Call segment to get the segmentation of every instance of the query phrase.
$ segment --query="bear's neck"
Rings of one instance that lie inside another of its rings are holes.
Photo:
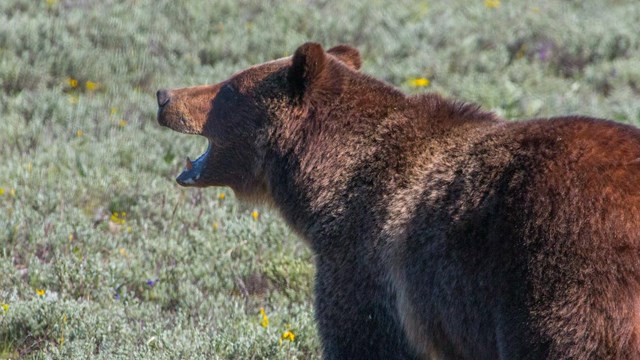
[[[316,150],[307,152],[300,157],[290,153],[274,157],[270,173],[269,190],[274,204],[288,224],[304,239],[308,242],[316,253],[323,253],[326,248],[336,249],[355,240],[364,241],[369,239],[344,239],[344,233],[358,233],[361,227],[375,227],[376,219],[382,218],[378,204],[386,186],[383,181],[387,174],[376,174],[373,168],[367,169],[367,163],[354,156],[350,159],[348,153],[335,153],[328,145],[325,151]],[[380,164],[375,169],[380,170]]]
[[[332,247],[350,240],[342,238],[344,232],[340,229],[348,224],[344,219],[351,219],[349,227],[359,227],[363,225],[358,222],[368,222],[376,216],[369,201],[382,186],[379,180],[382,175],[374,172],[386,171],[378,158],[376,169],[368,168],[371,164],[373,153],[377,151],[369,139],[359,139],[355,129],[339,126],[339,119],[329,119],[330,114],[315,112],[311,117],[275,131],[275,135],[267,154],[266,174],[268,179],[268,189],[274,205],[292,228],[307,241],[316,253],[323,253],[327,247]]]

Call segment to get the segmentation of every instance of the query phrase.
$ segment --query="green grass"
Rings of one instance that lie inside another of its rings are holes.
[[[640,121],[640,39],[637,35],[640,11],[636,0],[567,0],[505,1],[497,8],[487,8],[482,1],[302,1],[263,2],[258,0],[178,1],[3,0],[0,4],[0,302],[8,305],[7,311],[0,308],[0,358],[232,358],[319,358],[319,344],[312,314],[313,255],[271,210],[237,204],[230,189],[183,189],[173,182],[186,156],[203,152],[206,140],[182,135],[160,128],[155,121],[155,89],[217,82],[249,65],[291,54],[302,43],[311,39],[329,46],[348,42],[360,48],[364,62],[363,71],[403,88],[406,92],[433,91],[479,104],[511,119],[581,113],[638,125]],[[429,78],[428,87],[411,87],[409,79]],[[278,341],[287,328],[296,334],[294,342]],[[269,327],[261,327],[260,307],[266,309]]]

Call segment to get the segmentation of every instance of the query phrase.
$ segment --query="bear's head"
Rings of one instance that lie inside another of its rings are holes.
[[[304,116],[320,105],[337,99],[341,94],[345,80],[359,69],[361,62],[358,50],[345,45],[336,46],[326,51],[318,43],[306,43],[298,48],[293,56],[257,65],[236,73],[226,80],[216,84],[157,91],[157,99],[159,108],[157,118],[159,123],[181,133],[202,135],[208,139],[208,147],[205,153],[192,161],[187,158],[185,169],[176,179],[180,185],[200,187],[213,186],[229,186],[240,196],[260,196],[267,186],[263,167],[266,150],[275,127],[287,127],[284,123]]]

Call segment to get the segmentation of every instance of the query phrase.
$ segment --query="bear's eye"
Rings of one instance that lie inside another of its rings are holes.
[[[216,96],[214,101],[218,104],[225,104],[228,106],[237,102],[240,98],[239,93],[233,85],[227,83],[221,87]]]
[[[227,83],[220,89],[219,93],[225,93],[225,95],[231,95],[236,93],[236,90],[231,83]]]

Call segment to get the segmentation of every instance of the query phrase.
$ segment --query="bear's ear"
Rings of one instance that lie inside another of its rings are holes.
[[[295,52],[292,58],[292,63],[288,73],[288,81],[291,87],[293,94],[297,97],[303,97],[308,91],[311,86],[321,80],[323,72],[327,63],[327,57],[321,45],[317,43],[309,42],[300,46]]]
[[[362,63],[360,55],[358,50],[348,45],[342,44],[331,48],[326,52],[334,56],[342,62],[354,70],[359,70]]]

